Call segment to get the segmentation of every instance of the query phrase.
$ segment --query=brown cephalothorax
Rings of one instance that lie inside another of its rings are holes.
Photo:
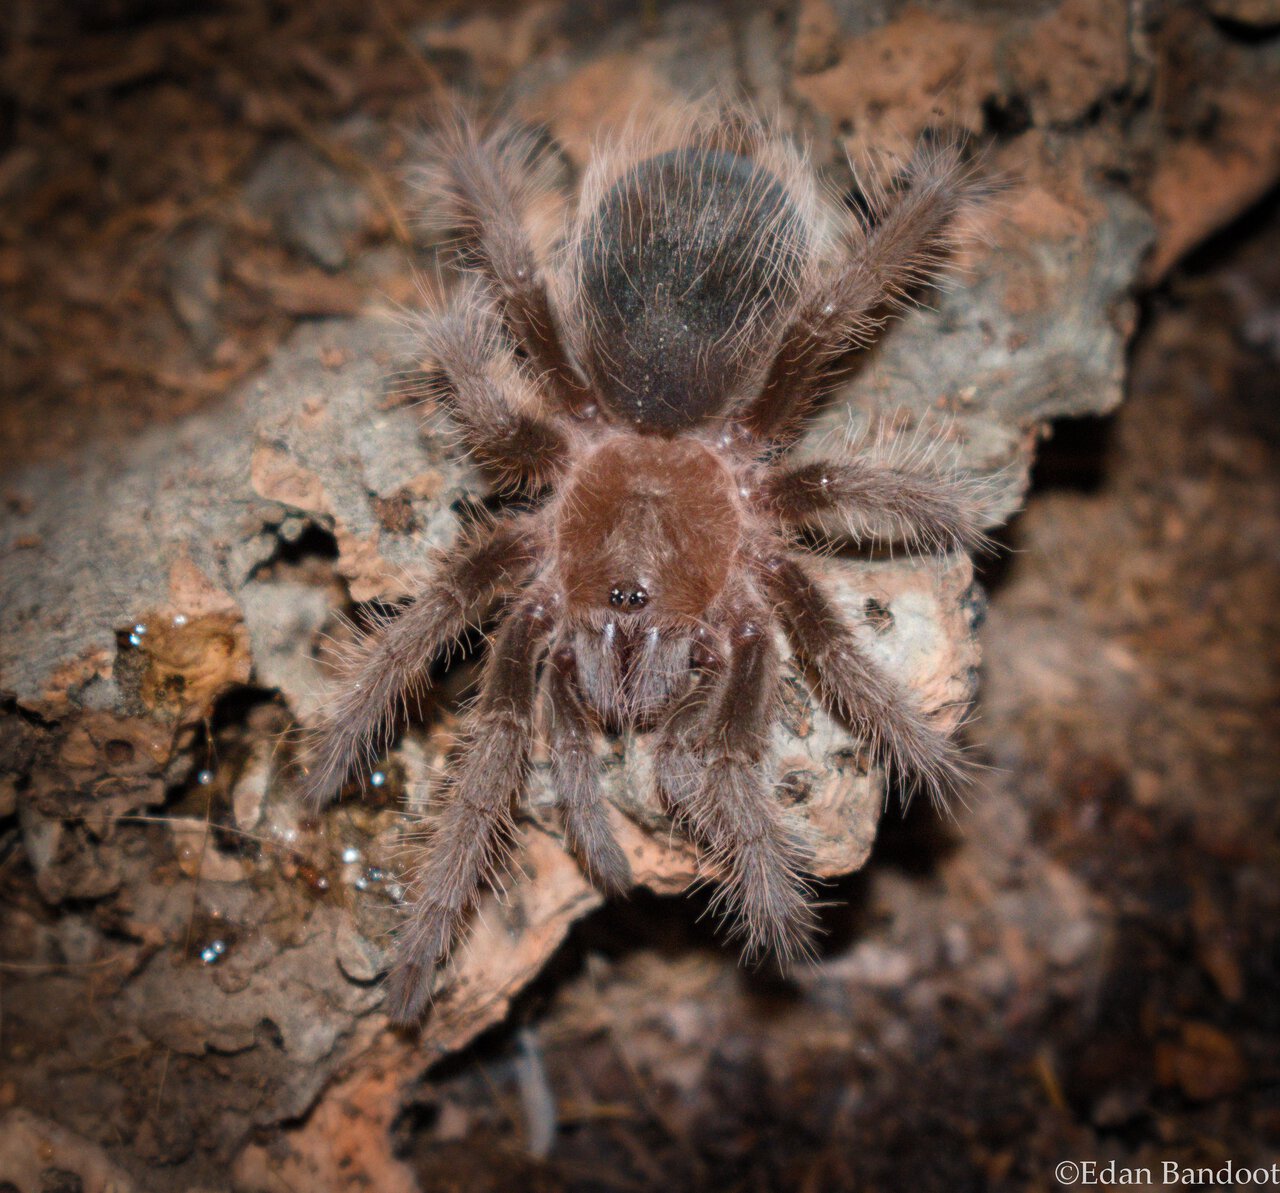
[[[508,128],[484,132],[459,117],[438,137],[428,183],[463,238],[462,281],[449,308],[423,319],[422,346],[447,380],[442,395],[467,451],[499,481],[525,492],[524,505],[441,557],[420,596],[361,646],[318,731],[306,781],[312,800],[327,800],[380,743],[396,705],[464,628],[499,611],[462,762],[417,861],[389,999],[394,1017],[415,1019],[477,893],[509,847],[512,807],[522,797],[543,701],[552,778],[569,843],[592,880],[607,892],[627,889],[629,868],[607,825],[593,748],[595,730],[632,728],[654,734],[656,778],[664,803],[706,849],[746,952],[803,953],[813,925],[801,843],[773,795],[768,756],[779,703],[779,625],[831,704],[888,769],[940,798],[961,780],[958,750],[897,681],[874,662],[808,569],[797,532],[840,527],[853,537],[886,536],[932,550],[966,550],[981,541],[987,506],[982,483],[952,474],[923,456],[852,451],[792,462],[786,452],[836,360],[874,333],[886,311],[932,274],[953,238],[957,218],[982,192],[955,143],[927,142],[859,220],[824,199],[804,158],[761,123],[726,115],[689,121],[678,137],[632,137],[593,158],[563,248],[548,261],[537,256],[522,219],[544,176],[531,140]]]

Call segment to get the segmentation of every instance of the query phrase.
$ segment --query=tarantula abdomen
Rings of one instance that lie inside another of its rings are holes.
[[[773,327],[797,293],[807,248],[805,224],[785,188],[772,173],[747,158],[720,149],[689,147],[650,157],[626,172],[600,201],[584,230],[579,280],[583,318],[582,365],[611,412],[639,426],[666,432],[680,431],[720,412],[759,366]]]

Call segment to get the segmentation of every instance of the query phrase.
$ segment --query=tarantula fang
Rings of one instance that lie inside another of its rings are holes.
[[[456,776],[422,843],[389,990],[390,1013],[401,1022],[418,1018],[471,904],[506,855],[544,700],[551,777],[569,844],[592,881],[607,892],[628,889],[629,867],[608,826],[592,744],[596,728],[653,732],[659,795],[710,854],[725,905],[748,953],[803,954],[814,923],[801,842],[773,795],[768,767],[780,697],[779,626],[836,710],[884,764],[940,797],[960,782],[959,752],[895,678],[874,662],[807,566],[796,532],[835,518],[854,536],[885,535],[932,550],[969,549],[981,541],[986,511],[981,487],[922,461],[855,453],[792,462],[786,454],[837,359],[872,336],[884,314],[933,273],[953,241],[958,218],[984,191],[955,142],[923,142],[894,186],[874,196],[864,219],[850,216],[823,195],[804,156],[760,121],[725,115],[692,122],[675,138],[633,136],[593,156],[560,251],[536,253],[525,212],[547,189],[533,140],[509,128],[485,130],[461,116],[447,123],[436,144],[429,185],[461,235],[463,280],[449,309],[424,319],[421,345],[443,372],[449,414],[467,451],[499,480],[526,493],[526,503],[440,556],[417,598],[361,646],[320,727],[305,786],[314,802],[334,796],[350,769],[380,745],[396,705],[462,631],[500,610]]]

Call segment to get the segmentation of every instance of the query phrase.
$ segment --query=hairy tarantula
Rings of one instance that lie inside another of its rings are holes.
[[[629,887],[629,867],[608,826],[592,745],[595,728],[652,731],[659,795],[714,859],[723,898],[750,953],[771,949],[786,957],[807,948],[813,911],[802,877],[805,853],[772,793],[768,753],[779,702],[779,625],[835,710],[870,745],[877,760],[939,796],[960,780],[959,752],[896,679],[874,663],[807,567],[797,532],[834,517],[854,536],[882,535],[937,550],[969,548],[981,540],[985,513],[981,487],[924,462],[853,453],[792,463],[786,453],[839,357],[868,341],[885,313],[934,272],[963,209],[982,193],[956,142],[924,141],[893,186],[877,193],[858,218],[824,197],[804,156],[760,122],[723,112],[669,139],[629,137],[593,156],[560,250],[541,261],[525,225],[528,206],[548,193],[533,139],[509,128],[485,131],[458,117],[438,139],[433,185],[463,237],[465,281],[451,307],[424,320],[424,347],[444,372],[449,413],[473,458],[532,499],[442,555],[416,599],[361,647],[321,726],[305,784],[313,801],[334,796],[351,767],[378,744],[396,707],[453,639],[501,607],[459,768],[416,863],[388,1001],[397,1020],[417,1019],[465,915],[511,844],[512,808],[525,786],[541,690],[545,692],[550,773],[569,845],[594,883],[608,893]]]

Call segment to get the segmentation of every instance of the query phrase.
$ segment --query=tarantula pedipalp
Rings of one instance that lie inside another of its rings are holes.
[[[550,772],[569,844],[592,880],[607,892],[629,886],[628,864],[608,828],[593,747],[594,730],[632,728],[656,734],[655,773],[662,800],[709,852],[746,951],[803,952],[813,923],[801,846],[774,796],[768,768],[780,676],[777,625],[816,677],[824,696],[887,766],[940,796],[960,781],[959,753],[895,678],[873,662],[807,567],[795,532],[836,516],[854,535],[885,534],[933,549],[967,549],[982,540],[984,490],[923,461],[853,453],[792,463],[785,455],[833,362],[876,329],[879,314],[932,271],[953,237],[957,217],[981,192],[955,143],[923,143],[893,191],[878,197],[867,221],[848,220],[824,200],[805,159],[763,125],[741,117],[696,123],[670,144],[629,142],[592,160],[561,256],[540,261],[526,232],[523,210],[543,185],[529,143],[507,129],[486,134],[460,118],[439,138],[435,181],[465,239],[464,282],[451,308],[424,321],[423,345],[447,377],[450,414],[466,447],[480,463],[532,496],[532,510],[507,514],[442,557],[418,598],[362,647],[321,725],[306,784],[312,799],[326,800],[378,742],[397,703],[456,636],[501,607],[457,775],[422,847],[389,992],[394,1017],[416,1019],[469,908],[510,845],[512,809],[526,783],[540,697],[545,694]]]

